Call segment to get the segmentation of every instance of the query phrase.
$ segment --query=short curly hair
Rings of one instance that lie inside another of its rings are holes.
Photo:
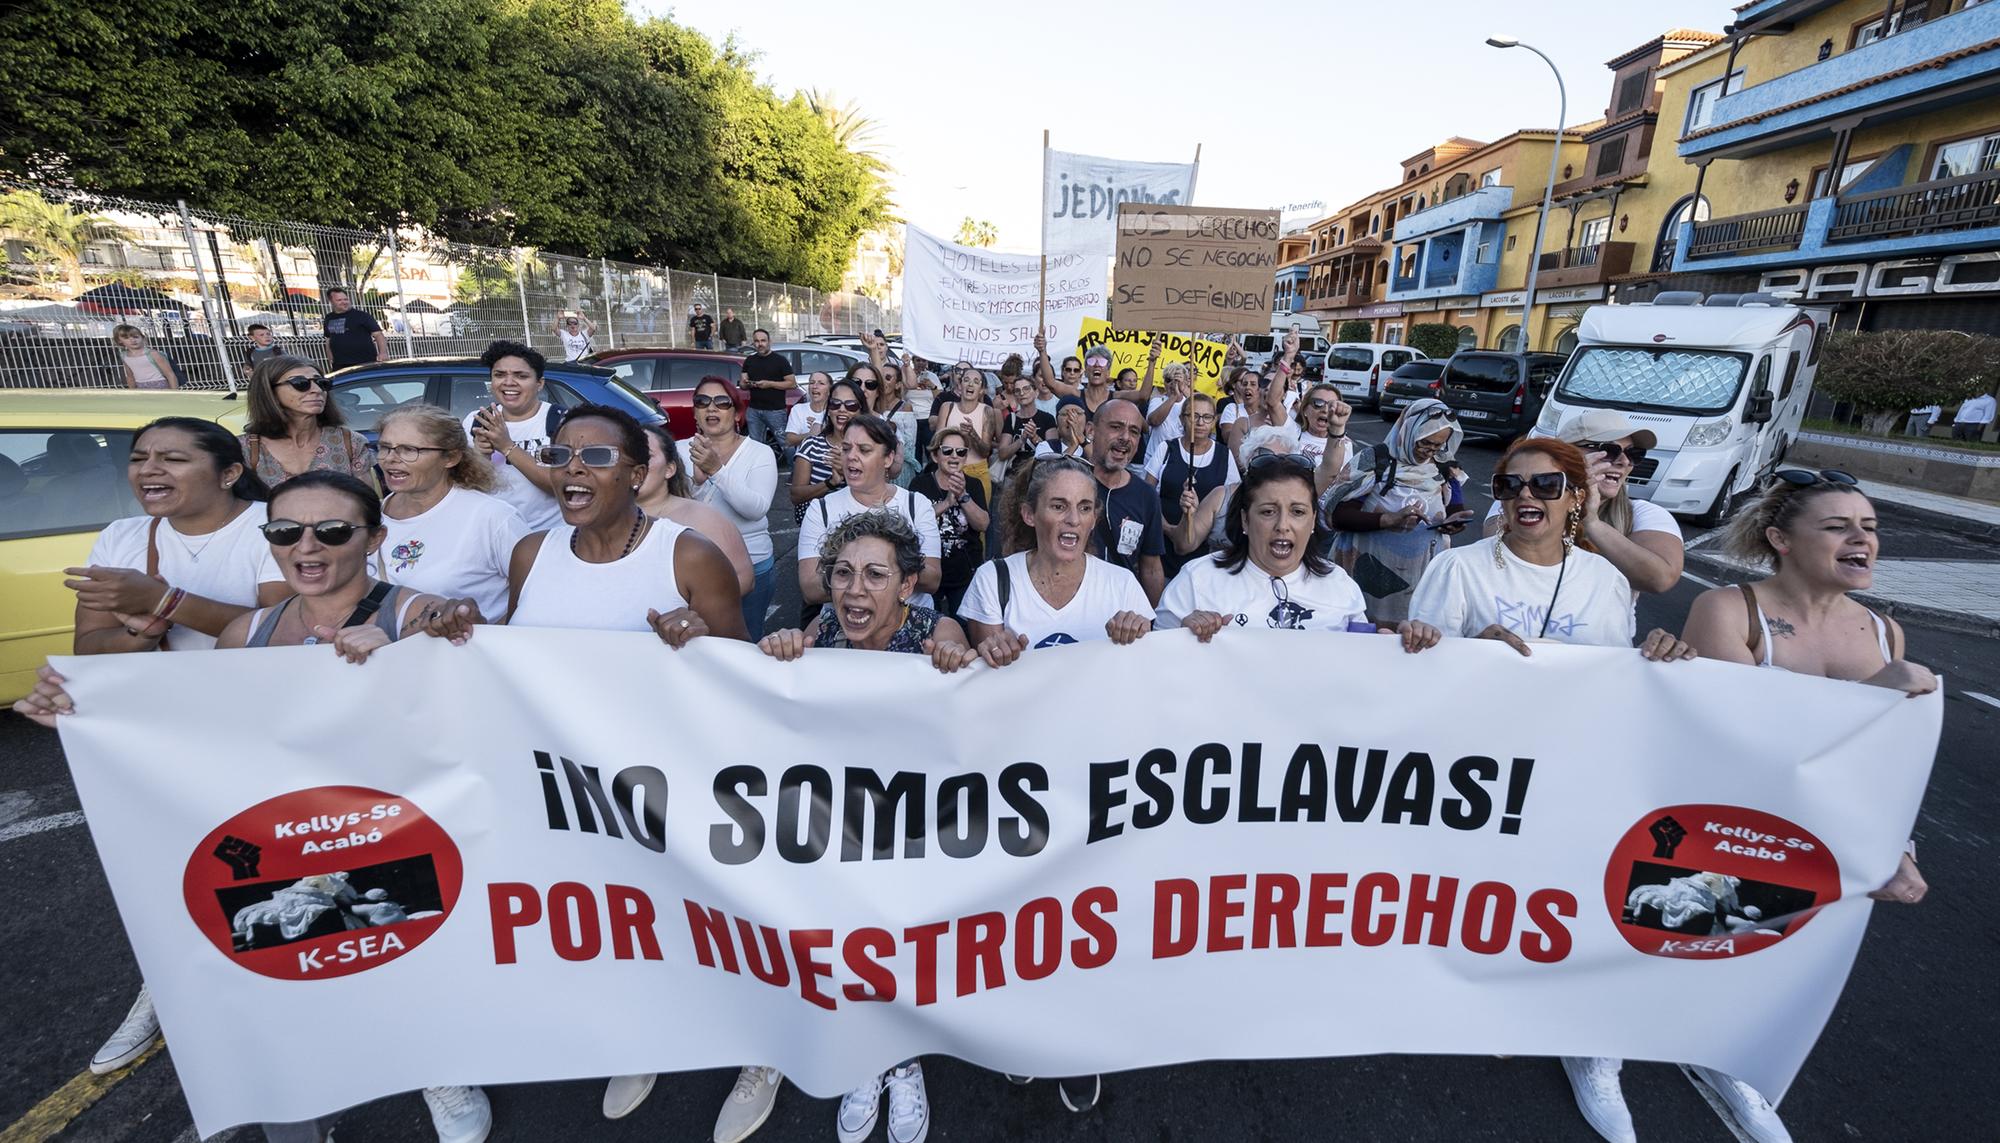
[[[820,543],[818,572],[822,587],[831,595],[833,566],[842,551],[857,540],[875,538],[888,542],[894,551],[898,575],[904,578],[920,574],[923,568],[924,558],[915,528],[907,518],[892,509],[880,508],[847,516],[828,531]]]

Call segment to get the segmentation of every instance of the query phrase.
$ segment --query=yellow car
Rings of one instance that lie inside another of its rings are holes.
[[[0,393],[0,704],[10,704],[31,690],[36,669],[51,655],[71,652],[75,597],[63,584],[63,568],[84,564],[101,528],[111,520],[140,514],[126,475],[132,432],[156,418],[179,415],[214,420],[240,434],[246,418],[245,402],[217,394],[182,392],[84,391],[15,391]]]

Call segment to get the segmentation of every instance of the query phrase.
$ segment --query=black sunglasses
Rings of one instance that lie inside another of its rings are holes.
[[[1308,458],[1298,454],[1259,451],[1250,461],[1249,469],[1255,471],[1276,464],[1281,464],[1308,472],[1313,471],[1314,465]]]
[[[1576,444],[1579,449],[1587,453],[1595,452],[1603,454],[1608,461],[1616,462],[1622,457],[1627,458],[1635,466],[1643,461],[1647,455],[1647,449],[1637,446],[1622,446],[1616,443],[1587,441]]]
[[[1833,484],[1852,487],[1858,485],[1858,479],[1849,473],[1837,470],[1821,470],[1817,472],[1795,469],[1778,470],[1772,475],[1777,479],[1801,488],[1810,487],[1820,484]]]
[[[936,454],[942,458],[949,458],[960,459],[967,456],[969,450],[963,446],[958,448],[940,448],[936,450]]]
[[[553,468],[567,467],[573,457],[580,457],[584,465],[591,468],[613,468],[622,460],[622,452],[618,447],[601,445],[577,447],[557,445],[548,445],[539,450],[536,456],[537,461],[542,467]]]
[[[315,537],[323,545],[330,547],[339,547],[349,542],[360,529],[359,525],[339,520],[322,520],[310,526]],[[308,526],[299,522],[281,519],[268,522],[260,526],[260,530],[269,543],[279,546],[290,546],[301,542]]]
[[[829,411],[858,411],[861,407],[860,402],[852,399],[841,399],[837,400],[829,399],[826,404]]]
[[[287,385],[297,392],[303,393],[316,386],[325,391],[330,391],[331,386],[330,382],[325,376],[316,375],[290,377],[274,382],[274,389],[277,384]]]
[[[869,391],[875,391],[879,389],[879,382],[872,380],[863,382],[863,387]]]
[[[1545,501],[1555,501],[1563,495],[1567,487],[1566,475],[1560,472],[1550,472],[1523,476],[1508,474],[1495,475],[1492,479],[1491,486],[1492,497],[1497,500],[1511,500],[1519,498],[1525,488],[1534,499]]]
[[[711,394],[699,394],[691,397],[691,406],[696,409],[704,409],[716,407],[733,407],[733,400],[727,396],[719,396]]]

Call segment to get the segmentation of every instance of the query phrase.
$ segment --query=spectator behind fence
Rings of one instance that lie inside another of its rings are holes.
[[[727,308],[720,329],[721,335],[726,349],[733,352],[738,351],[748,339],[744,324],[736,315],[733,308]]]
[[[328,343],[332,369],[386,359],[388,355],[386,335],[374,317],[365,311],[354,307],[348,290],[335,286],[325,293],[331,310],[323,319],[323,331]]]
[[[257,365],[264,361],[285,354],[285,349],[277,343],[269,327],[261,323],[252,323],[246,330],[249,341],[242,351],[241,372],[246,382]]]
[[[113,340],[119,351],[122,379],[128,388],[140,390],[164,390],[180,388],[182,377],[177,364],[163,352],[150,347],[146,335],[134,325],[120,323],[113,331]]]
[[[1986,429],[1996,417],[1996,399],[1993,394],[1987,393],[1969,399],[1960,405],[1954,417],[1951,437],[1957,441],[1977,441],[1983,438]]]
[[[712,348],[715,319],[706,313],[703,303],[694,303],[688,326],[695,348],[702,349]]]

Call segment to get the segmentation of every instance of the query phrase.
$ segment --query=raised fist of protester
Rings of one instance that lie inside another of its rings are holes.
[[[1164,338],[1156,334],[1150,343],[1148,353],[1148,362],[1157,362],[1162,354],[1164,346]]]
[[[1479,633],[1475,638],[1501,641],[1512,647],[1524,657],[1529,657],[1531,653],[1527,644],[1521,637],[1498,624],[1492,624]]]
[[[1431,625],[1413,620],[1405,619],[1392,628],[1385,627],[1377,629],[1384,633],[1399,635],[1405,653],[1416,653],[1437,645],[1442,637],[1441,630]]]
[[[74,578],[64,580],[64,586],[76,592],[78,604],[88,610],[148,616],[169,589],[161,580],[132,569],[90,566],[65,568],[65,574]]]
[[[1887,665],[1883,669],[1864,681],[1869,684],[1904,691],[1910,698],[1937,690],[1937,678],[1928,668],[1905,660],[1898,660]]]
[[[942,673],[953,673],[981,659],[981,653],[955,641],[933,639],[925,639],[922,645],[924,653],[930,656],[933,666]]]
[[[1920,872],[1913,857],[1906,853],[1901,858],[1898,869],[1892,880],[1878,890],[1872,891],[1867,895],[1874,900],[1907,904],[1917,904],[1926,896],[1928,885]]]
[[[46,664],[37,669],[35,686],[26,696],[12,704],[15,712],[42,726],[52,728],[56,725],[56,717],[75,713],[74,703],[63,686],[66,680]]]
[[[1046,336],[1038,332],[1032,339],[1032,347],[1038,355],[1045,355],[1047,344]]]
[[[979,656],[988,666],[998,668],[1016,661],[1029,647],[1029,641],[1025,636],[1004,629],[980,643],[976,649]]]
[[[1650,661],[1664,662],[1694,659],[1698,654],[1693,647],[1665,630],[1656,628],[1647,635],[1640,648],[1643,657]]]
[[[1184,520],[1198,510],[1199,502],[1198,492],[1192,479],[1188,479],[1183,485],[1180,497],[1180,507]]]
[[[1328,414],[1328,431],[1330,436],[1340,436],[1345,434],[1353,409],[1336,394],[1333,399],[1332,409]]]
[[[662,641],[675,650],[683,648],[690,640],[709,634],[709,629],[699,614],[690,608],[682,607],[663,614],[651,608],[647,611],[647,621]]]
[[[766,635],[757,644],[759,650],[768,656],[779,661],[789,662],[799,659],[807,647],[803,631],[798,629],[782,629]]]
[[[1214,635],[1229,624],[1228,618],[1216,612],[1205,610],[1195,610],[1181,620],[1182,627],[1195,635],[1198,641],[1205,644],[1211,641]]]
[[[1121,611],[1112,617],[1106,624],[1106,631],[1109,638],[1114,644],[1129,645],[1136,642],[1152,629],[1152,620],[1150,616],[1144,616],[1132,611]]]

